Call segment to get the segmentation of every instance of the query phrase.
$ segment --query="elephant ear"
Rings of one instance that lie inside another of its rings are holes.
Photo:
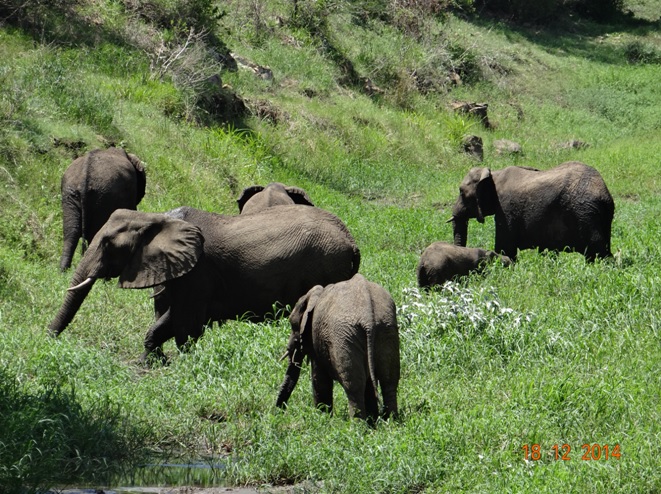
[[[476,188],[477,214],[476,218],[479,223],[484,223],[484,216],[489,214],[494,209],[493,196],[495,193],[495,186],[490,169],[486,167],[482,169]]]
[[[296,204],[314,206],[313,202],[306,192],[306,191],[301,188],[293,186],[287,186],[286,189],[287,193],[294,202]]]
[[[192,224],[184,221],[163,216],[163,221],[151,223],[142,230],[134,252],[119,277],[119,285],[123,288],[142,288],[151,287],[182,276],[192,270],[203,254],[204,238],[199,228]]]
[[[264,190],[265,187],[260,185],[255,185],[248,187],[244,188],[240,196],[237,200],[238,205],[239,209],[239,212],[242,212],[246,202],[250,199],[256,194]]]
[[[311,327],[313,317],[313,313],[317,303],[324,289],[321,285],[317,285],[310,290],[307,295],[307,303],[301,319],[301,335],[305,334],[305,331],[310,329]]]

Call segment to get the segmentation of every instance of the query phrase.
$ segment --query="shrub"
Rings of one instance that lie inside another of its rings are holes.
[[[576,12],[586,17],[599,21],[606,21],[611,20],[620,15],[624,7],[624,0],[575,0],[569,4]]]
[[[638,64],[661,63],[661,54],[652,46],[644,44],[639,41],[632,41],[625,46],[624,50],[627,61],[631,64]]]
[[[222,15],[218,8],[213,0],[124,0],[126,9],[145,19],[158,27],[166,29],[174,29],[188,33],[191,27],[198,31],[207,30],[213,30],[218,19]]]
[[[535,22],[553,18],[564,0],[539,0],[532,2],[525,0],[476,0],[476,6],[479,8],[484,8],[492,12],[510,17],[516,20],[526,22]]]
[[[624,0],[539,0],[532,2],[525,0],[476,0],[476,7],[483,8],[496,13],[508,16],[515,20],[523,22],[535,22],[557,18],[560,14],[565,13],[568,9],[574,11],[583,16],[600,21],[611,20],[622,12],[624,5]]]

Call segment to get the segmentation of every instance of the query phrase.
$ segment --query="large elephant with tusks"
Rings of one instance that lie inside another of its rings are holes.
[[[117,210],[95,237],[76,270],[61,308],[49,326],[51,334],[59,335],[73,319],[96,279],[119,277],[119,286],[125,288],[155,287],[156,323],[147,331],[143,359],[153,352],[160,354],[162,345],[172,337],[181,348],[189,338],[196,340],[210,323],[245,316],[258,321],[273,313],[275,303],[292,305],[313,286],[329,284],[351,278],[359,269],[360,251],[346,226],[334,215],[322,209],[297,205],[269,209],[250,215],[228,216],[182,207],[165,214]]]

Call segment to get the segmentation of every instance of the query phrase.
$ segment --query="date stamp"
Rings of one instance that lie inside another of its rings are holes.
[[[543,451],[542,447],[538,444],[524,444],[521,449],[524,451],[524,460],[529,461],[537,461],[543,458],[546,452],[546,457],[556,461],[560,460],[564,461],[568,461],[572,459],[570,455],[572,448],[569,444],[553,444],[549,450]],[[592,444],[586,443],[581,446],[582,455],[580,457],[581,461],[620,460],[622,454],[621,449],[619,444],[612,445],[606,444],[601,445],[597,443]]]

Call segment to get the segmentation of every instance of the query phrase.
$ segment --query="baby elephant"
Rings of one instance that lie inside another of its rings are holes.
[[[400,375],[399,339],[395,304],[390,294],[379,285],[369,281],[359,274],[355,274],[351,279],[326,286],[316,285],[298,300],[289,318],[292,330],[285,356],[289,358],[289,365],[276,402],[277,407],[284,408],[298,380],[303,359],[307,355],[310,361],[314,403],[332,412],[334,380],[339,381],[348,396],[350,416],[373,420],[379,415],[377,384],[380,384],[383,397],[383,417],[397,414],[397,391]]]
[[[420,288],[428,288],[434,285],[441,285],[447,281],[481,270],[486,263],[494,259],[499,258],[504,266],[509,266],[512,262],[509,257],[500,255],[493,251],[479,248],[473,248],[458,246],[444,242],[434,242],[423,251],[417,269],[418,284]]]

